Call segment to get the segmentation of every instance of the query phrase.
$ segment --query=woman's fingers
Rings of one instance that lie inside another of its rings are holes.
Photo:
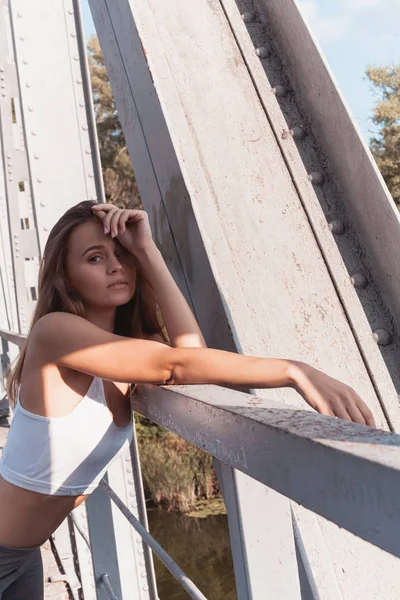
[[[123,211],[122,211],[120,216],[119,219],[118,225],[119,231],[120,233],[124,233],[126,230],[126,222],[129,220],[130,216],[129,211],[125,210]]]
[[[364,418],[366,423],[368,426],[376,428],[376,425],[374,417],[371,411],[364,402],[360,398],[357,403],[357,406],[362,414]]]
[[[111,224],[113,216],[117,213],[119,209],[117,207],[113,207],[113,209],[109,210],[106,215],[106,216],[103,221],[104,229],[105,234],[113,232],[111,230]]]
[[[364,425],[366,424],[366,421],[363,415],[356,404],[354,403],[350,403],[346,405],[346,410],[349,416],[349,420]]]
[[[120,233],[119,228],[119,223],[121,215],[124,211],[121,209],[117,209],[117,210],[113,212],[110,221],[110,229],[111,237],[116,237]]]
[[[98,217],[103,221],[107,213],[106,212],[102,210],[97,210],[99,211],[95,211],[97,212],[95,213],[97,217]]]

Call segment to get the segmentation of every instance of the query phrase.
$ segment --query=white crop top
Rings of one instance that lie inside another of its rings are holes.
[[[18,398],[7,439],[0,462],[0,473],[4,479],[21,488],[49,495],[79,495],[91,493],[97,486],[100,480],[112,462],[129,447],[133,437],[133,421],[125,427],[117,427],[107,406],[103,383],[100,378],[94,377],[88,391],[84,397],[72,411],[63,417],[45,417],[29,412],[22,407]]]

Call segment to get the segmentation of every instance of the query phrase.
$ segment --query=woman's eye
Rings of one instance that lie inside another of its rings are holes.
[[[96,255],[89,257],[89,262],[93,263],[97,263],[98,261],[94,259],[100,258],[101,260],[101,256],[97,255]]]

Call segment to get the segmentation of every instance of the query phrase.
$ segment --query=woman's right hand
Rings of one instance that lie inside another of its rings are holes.
[[[352,388],[323,373],[307,364],[294,362],[292,369],[291,377],[294,383],[294,387],[310,406],[323,415],[332,416],[369,426],[376,427],[372,413],[365,403]]]

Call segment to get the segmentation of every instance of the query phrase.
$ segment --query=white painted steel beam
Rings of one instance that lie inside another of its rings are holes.
[[[136,411],[210,454],[222,462],[261,482],[358,536],[396,556],[400,556],[400,509],[397,502],[400,492],[400,436],[395,434],[289,407],[283,404],[216,386],[181,386],[161,387],[140,385],[132,404]],[[259,510],[256,502],[252,510]]]
[[[337,185],[344,204],[344,211],[355,230],[372,276],[378,282],[378,288],[391,312],[398,328],[400,324],[400,268],[396,249],[400,242],[400,216],[377,167],[341,92],[317,43],[303,19],[296,0],[256,0],[251,3],[256,9],[260,18],[266,26],[272,43],[278,52],[288,79],[309,126],[319,142],[321,156],[325,157],[329,174]]]
[[[400,414],[395,387],[372,340],[372,334],[334,244],[308,179],[309,171],[292,168],[289,155],[285,155],[277,138],[290,136],[287,125],[280,131],[275,122],[277,111],[271,116],[249,69],[250,57],[239,38],[244,30],[237,32],[227,13],[228,3],[175,0],[167,5],[160,0],[124,0],[118,4],[104,0],[91,0],[92,11],[143,199],[154,220],[165,207],[196,313],[207,339],[219,347],[232,347],[232,335],[223,328],[229,323],[237,347],[250,354],[284,356],[306,360],[354,386],[371,407],[381,427],[388,427],[382,405],[393,427],[400,423]],[[320,552],[321,560],[312,564],[319,591],[330,588],[328,598],[339,598],[344,585],[352,596],[366,597],[367,593],[389,597],[393,590],[391,585],[398,563],[330,525],[322,523],[324,546]],[[140,138],[156,178],[163,205],[146,195],[146,179],[135,161],[135,141]],[[316,557],[321,537],[320,525],[307,515],[295,509],[305,530],[301,533],[310,556]],[[385,576],[378,581],[357,576],[360,565],[378,561]],[[274,397],[300,405],[300,399],[286,390],[274,393]],[[205,300],[220,292],[226,316]],[[190,201],[177,175],[176,155],[190,196]],[[304,203],[304,193],[312,204],[314,221]],[[270,97],[274,94],[264,75],[264,85]],[[326,566],[327,546],[334,563]],[[333,572],[340,584],[329,587]],[[335,274],[327,261],[334,254]],[[160,111],[160,104],[170,135],[172,147]],[[316,232],[315,217],[323,221]],[[200,232],[192,225],[194,213]],[[205,247],[208,261],[202,260]],[[146,70],[146,58],[152,76]],[[142,53],[139,37],[147,56]]]
[[[153,84],[143,54],[143,50],[132,17],[127,11],[127,3],[108,3],[96,0],[91,6],[98,36],[103,47],[104,58],[112,84],[119,113],[144,204],[149,213],[155,239],[182,290],[193,305],[209,344],[231,350],[235,348],[230,327],[225,315],[227,310],[216,286],[194,214]],[[235,522],[236,535],[231,528],[231,535],[240,536],[243,549],[247,554],[245,562],[254,564],[251,578],[238,548],[232,547],[240,598],[251,598],[252,589],[266,582],[271,586],[274,574],[257,561],[255,552],[260,552],[260,546],[253,548],[251,544],[246,542],[252,531],[254,539],[259,533],[259,529],[249,513],[243,513],[241,523]],[[288,590],[293,591],[292,579],[296,582],[297,568],[294,561],[290,567],[288,554],[281,557],[291,575],[285,579]],[[266,554],[269,540],[262,536],[261,540]],[[239,506],[241,492],[237,491],[233,502]],[[126,24],[130,25],[122,35],[116,36],[115,32],[123,29]],[[255,482],[251,482],[255,494],[260,486]],[[179,261],[176,260],[175,244],[179,254]]]

